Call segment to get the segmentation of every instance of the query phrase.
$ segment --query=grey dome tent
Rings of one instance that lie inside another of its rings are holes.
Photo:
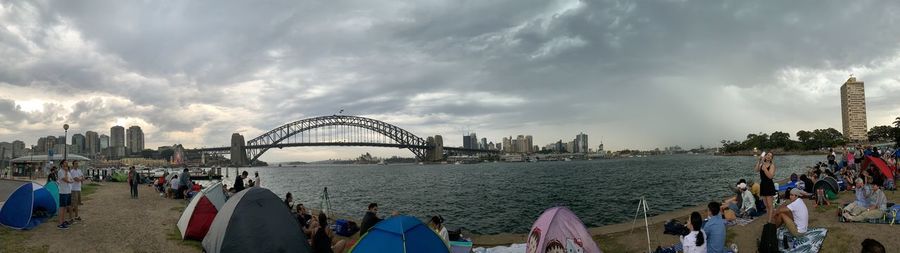
[[[830,191],[835,194],[839,193],[839,186],[837,182],[834,178],[826,176],[821,179],[815,183],[814,188],[814,189],[818,190],[819,189],[823,189],[826,191]]]
[[[236,194],[226,201],[216,216],[202,242],[203,248],[206,252],[216,253],[221,252],[298,252],[305,253],[312,252],[306,236],[301,230],[300,225],[290,212],[281,199],[268,189],[256,187],[250,187]]]

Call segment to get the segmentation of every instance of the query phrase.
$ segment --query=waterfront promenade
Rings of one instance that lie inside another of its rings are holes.
[[[113,252],[200,252],[199,242],[182,241],[175,225],[185,205],[185,201],[160,198],[151,188],[144,186],[140,187],[141,197],[136,200],[129,199],[126,183],[105,183],[95,187],[95,192],[85,198],[82,214],[84,221],[74,225],[69,230],[57,230],[54,219],[30,231],[17,231],[4,227],[0,229],[0,252]],[[821,252],[860,252],[859,243],[866,238],[877,239],[889,249],[900,249],[900,241],[894,239],[900,231],[900,225],[885,225],[850,223],[838,223],[835,215],[836,207],[815,208],[807,201],[810,212],[810,227],[827,227],[829,231]],[[632,222],[592,228],[590,230],[594,238],[605,252],[641,252],[646,249],[646,235],[643,229],[643,221],[639,221],[636,229],[631,234]],[[749,225],[728,227],[728,244],[735,242],[742,252],[756,252],[755,244],[765,221],[758,219]],[[699,206],[666,213],[651,218],[651,239],[655,245],[671,245],[677,241],[677,237],[663,234],[662,222],[669,219],[683,219],[692,211],[703,209]],[[524,234],[500,234],[473,237],[476,246],[506,245],[524,242]],[[897,191],[886,191],[887,199],[895,202],[900,196]],[[841,203],[853,198],[852,193],[843,192],[840,196]]]

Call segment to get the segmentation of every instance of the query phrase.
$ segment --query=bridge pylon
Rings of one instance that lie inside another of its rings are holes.
[[[230,153],[232,165],[237,167],[241,167],[250,165],[249,162],[248,156],[246,151],[244,138],[241,134],[237,133],[233,133],[231,140],[231,146]]]

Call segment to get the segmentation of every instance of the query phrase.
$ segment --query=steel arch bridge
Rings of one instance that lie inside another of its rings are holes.
[[[273,147],[301,146],[374,146],[406,148],[415,154],[418,159],[424,159],[427,147],[424,139],[396,126],[377,120],[357,116],[331,115],[298,120],[279,127],[246,142],[247,156],[252,163],[258,160],[260,156]],[[322,128],[326,129],[325,133],[319,133]]]
[[[287,123],[248,141],[244,142],[243,137],[237,134],[233,134],[231,147],[202,148],[193,150],[205,153],[231,154],[232,163],[240,165],[253,165],[267,151],[273,148],[313,146],[357,146],[392,147],[410,150],[420,162],[432,159],[441,159],[445,151],[449,153],[482,154],[498,154],[497,150],[472,149],[449,147],[443,147],[441,142],[435,143],[430,136],[427,140],[397,126],[381,121],[364,117],[344,115],[332,115],[309,118]]]

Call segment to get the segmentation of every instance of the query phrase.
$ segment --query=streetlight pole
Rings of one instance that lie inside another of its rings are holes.
[[[69,129],[69,125],[65,123],[63,127],[65,132],[63,143],[64,145],[64,156],[63,161],[66,161],[67,159],[67,130]]]

